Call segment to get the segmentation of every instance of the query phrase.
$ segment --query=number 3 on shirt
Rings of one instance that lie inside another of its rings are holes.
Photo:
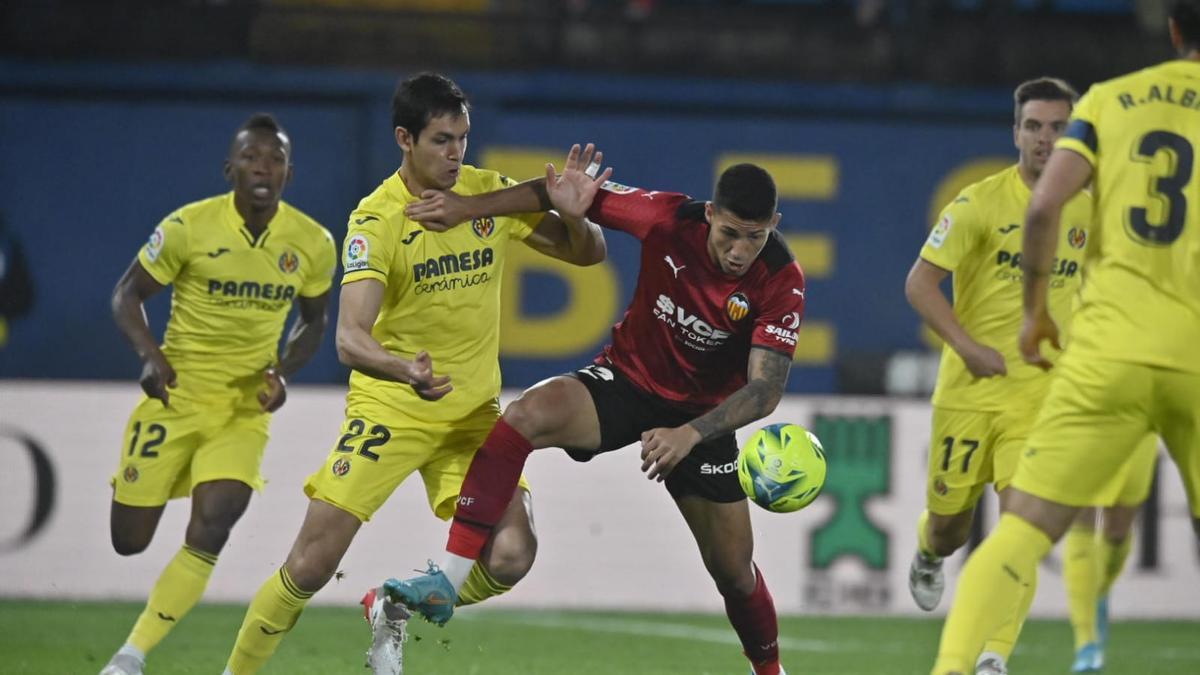
[[[1193,146],[1186,138],[1168,131],[1158,130],[1147,133],[1138,144],[1133,156],[1134,161],[1152,163],[1160,151],[1169,152],[1170,173],[1155,179],[1151,188],[1150,197],[1164,203],[1165,216],[1160,224],[1151,224],[1147,218],[1147,209],[1143,207],[1131,207],[1129,211],[1129,228],[1138,240],[1145,244],[1163,246],[1172,244],[1182,233],[1185,224],[1188,204],[1184,190],[1192,179],[1194,157]]]

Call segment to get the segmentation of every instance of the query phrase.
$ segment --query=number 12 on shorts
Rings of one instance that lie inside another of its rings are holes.
[[[968,449],[963,457],[961,469],[962,473],[966,473],[969,468],[969,464],[972,456],[981,443],[977,440],[963,438],[956,441]],[[948,436],[943,439],[944,450],[941,468],[943,472],[950,470],[950,464],[956,439],[950,436]]]

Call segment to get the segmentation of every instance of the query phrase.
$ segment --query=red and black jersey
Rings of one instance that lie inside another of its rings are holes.
[[[742,277],[727,276],[710,258],[706,241],[710,226],[704,215],[704,204],[681,194],[649,191],[608,183],[597,195],[587,217],[604,227],[625,231],[642,241],[640,268],[635,295],[622,320],[613,327],[612,341],[595,360],[598,364],[610,363],[641,389],[691,410],[709,410],[745,384],[751,347],[769,349],[792,357],[805,304],[805,282],[802,270],[777,232],[772,231],[761,253]]]

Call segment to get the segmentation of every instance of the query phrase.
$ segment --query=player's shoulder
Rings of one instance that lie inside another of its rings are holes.
[[[978,206],[978,202],[992,199],[999,195],[1007,195],[1014,181],[1021,181],[1016,165],[1014,164],[981,179],[965,187],[956,198],[955,203],[968,204],[974,207]]]
[[[212,217],[221,214],[223,210],[230,207],[231,193],[225,193],[208,197],[185,204],[179,207],[169,214],[164,220],[186,226]]]
[[[317,246],[334,242],[333,237],[330,231],[309,215],[298,208],[286,202],[281,201],[280,208],[287,221],[289,230],[304,243]]]
[[[803,274],[800,267],[782,235],[776,230],[772,230],[769,235],[758,259],[765,267],[768,277],[789,277],[795,275],[803,280]]]
[[[368,227],[371,222],[383,222],[398,218],[403,218],[405,202],[396,195],[393,190],[389,189],[389,181],[399,181],[398,176],[394,175],[379,184],[373,191],[362,198],[351,214],[349,226],[352,229],[358,227]]]

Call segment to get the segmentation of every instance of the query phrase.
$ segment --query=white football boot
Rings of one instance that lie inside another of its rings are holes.
[[[406,625],[410,615],[406,608],[388,601],[381,586],[369,590],[360,603],[364,606],[364,615],[372,630],[372,644],[366,655],[367,661],[366,666],[370,668],[374,675],[403,675],[403,646],[407,638]]]

